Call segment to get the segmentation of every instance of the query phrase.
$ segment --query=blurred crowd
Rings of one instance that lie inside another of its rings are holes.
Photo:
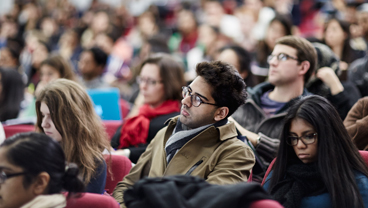
[[[232,64],[240,73],[249,88],[266,80],[269,66],[267,58],[271,53],[278,38],[288,35],[296,35],[306,38],[310,41],[322,43],[330,48],[339,61],[334,71],[342,83],[350,81],[359,90],[357,98],[368,95],[366,81],[360,73],[349,75],[349,71],[356,71],[366,63],[365,57],[367,48],[368,32],[368,5],[362,0],[330,0],[215,0],[187,1],[183,0],[161,1],[83,1],[86,5],[69,0],[15,0],[10,10],[4,11],[0,18],[0,75],[2,82],[0,89],[0,121],[27,115],[27,107],[32,106],[33,98],[49,82],[58,78],[70,79],[81,83],[88,89],[111,87],[119,87],[121,98],[133,104],[140,93],[136,78],[140,71],[140,63],[154,53],[169,53],[184,66],[184,77],[187,83],[196,77],[195,66],[201,61],[221,60]],[[17,71],[19,75],[9,75],[9,70]],[[25,86],[27,93],[21,93]],[[359,58],[359,63],[351,64]]]

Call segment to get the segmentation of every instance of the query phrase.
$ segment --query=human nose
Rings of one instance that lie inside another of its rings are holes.
[[[270,56],[268,59],[269,66],[270,65],[276,65],[278,62],[277,56]]]
[[[140,80],[140,81],[139,85],[140,89],[147,89],[148,85],[147,81],[145,80]]]
[[[184,105],[188,107],[191,107],[192,104],[191,99],[191,95],[190,97],[189,93],[183,97],[182,102],[181,100],[182,105]]]
[[[303,149],[307,147],[307,145],[305,145],[301,139],[302,138],[299,138],[296,145],[298,149]]]
[[[50,127],[50,126],[49,122],[48,122],[46,117],[43,117],[42,120],[41,126],[42,128],[46,128]]]

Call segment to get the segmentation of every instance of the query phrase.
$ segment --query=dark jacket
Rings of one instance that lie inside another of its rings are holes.
[[[355,84],[358,88],[361,94],[361,96],[368,96],[368,56],[366,56],[364,57],[356,60],[349,66],[348,73],[348,80]]]
[[[279,143],[279,136],[282,130],[283,124],[283,120],[287,113],[287,111],[292,104],[302,96],[311,95],[305,88],[301,96],[300,96],[291,100],[287,103],[271,117],[267,117],[266,115],[260,106],[261,100],[261,96],[266,92],[270,90],[274,89],[274,86],[267,82],[264,82],[251,89],[248,89],[249,97],[244,105],[240,106],[236,112],[232,116],[238,123],[246,129],[252,132],[259,134],[260,138],[260,143],[256,147],[256,151],[263,160],[267,166],[275,157],[278,149]]]
[[[249,207],[252,202],[264,199],[272,199],[258,183],[239,183],[235,185],[216,185],[210,184],[203,179],[191,176],[178,175],[161,178],[147,178],[139,181],[132,187],[125,192],[124,199],[128,208],[146,208],[157,207],[166,208],[170,207],[181,208],[193,207],[210,208],[244,208]]]

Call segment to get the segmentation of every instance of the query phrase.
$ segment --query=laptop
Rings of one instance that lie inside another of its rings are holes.
[[[88,89],[87,92],[91,98],[94,104],[94,108],[96,112],[101,118],[103,120],[122,120],[121,117],[119,102],[120,97],[119,96],[119,92],[118,88],[105,88],[101,89]]]

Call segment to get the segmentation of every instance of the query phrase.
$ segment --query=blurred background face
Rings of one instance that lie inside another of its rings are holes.
[[[42,21],[41,25],[41,29],[44,34],[48,37],[50,37],[58,30],[58,26],[55,21],[55,20],[50,18],[46,18]]]
[[[204,6],[204,8],[206,16],[206,22],[209,24],[213,26],[219,26],[221,19],[224,13],[224,10],[222,6],[219,2],[206,2]]]
[[[35,68],[39,68],[40,65],[42,61],[43,61],[48,57],[49,53],[47,49],[44,45],[40,44],[38,44],[32,54],[32,64]]]
[[[343,45],[344,41],[347,37],[347,35],[343,30],[340,25],[336,20],[333,20],[329,22],[326,28],[325,35],[325,40],[327,45],[331,47]]]
[[[111,54],[112,51],[114,46],[114,41],[109,37],[106,34],[102,33],[98,35],[97,35],[95,39],[95,45],[100,48],[107,54]]]
[[[48,83],[59,78],[61,78],[61,76],[58,70],[53,67],[49,65],[45,65],[45,64],[41,66],[40,70],[41,76],[40,78],[42,82],[47,83]]]
[[[275,45],[277,39],[278,39],[286,35],[286,33],[285,29],[281,23],[277,21],[273,21],[269,26],[269,27],[266,34],[266,40],[265,40],[270,49],[273,49]]]
[[[96,71],[97,64],[94,59],[92,52],[88,51],[84,51],[80,56],[80,60],[78,63],[78,68],[80,73],[84,75],[92,75],[96,73],[95,71]]]
[[[102,32],[108,31],[107,30],[109,26],[109,19],[108,15],[104,12],[98,12],[94,17],[92,22],[91,23],[91,27],[95,34]]]
[[[209,25],[202,25],[199,29],[199,36],[198,38],[200,43],[202,43],[206,48],[208,47],[216,41],[217,37],[216,33],[215,33]]]
[[[193,15],[191,12],[187,11],[184,10],[184,11],[179,12],[178,17],[178,29],[184,34],[190,33],[196,29],[196,23]]]
[[[0,66],[7,67],[15,67],[17,66],[17,62],[15,58],[11,55],[11,53],[8,48],[5,47],[0,50]]]
[[[240,74],[240,68],[238,57],[236,53],[232,50],[230,49],[226,49],[219,54],[218,59],[219,60],[227,63],[233,66],[237,69]],[[244,78],[242,79],[246,78],[241,74],[240,75]]]
[[[154,19],[154,16],[149,14],[143,14],[143,15],[139,17],[138,21],[138,25],[139,29],[144,36],[148,37],[154,35],[157,31],[157,26]]]
[[[139,85],[140,89],[141,92],[144,97],[144,102],[149,105],[155,108],[156,107],[160,106],[165,100],[165,95],[164,86],[161,79],[159,67],[155,64],[152,64],[148,63],[143,66],[141,71],[140,76],[141,81]],[[151,81],[156,82],[154,83],[150,83]]]

